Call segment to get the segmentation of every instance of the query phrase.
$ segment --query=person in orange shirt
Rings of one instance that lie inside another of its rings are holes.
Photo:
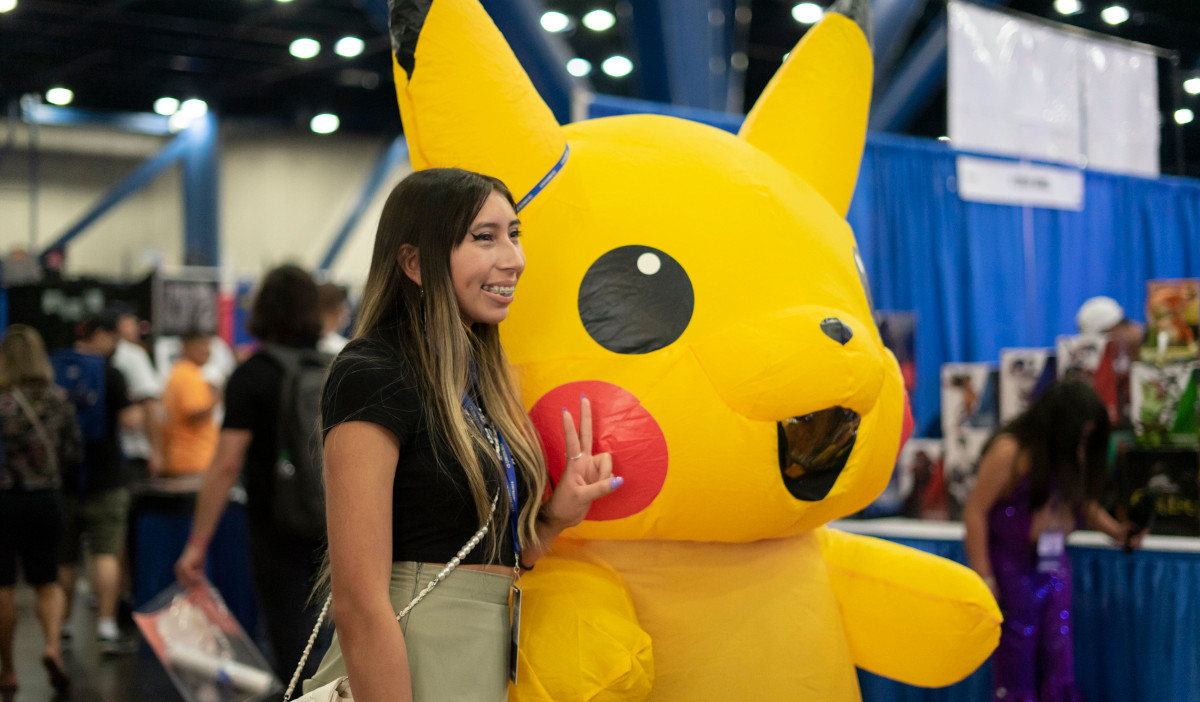
[[[162,401],[166,417],[163,428],[164,472],[168,476],[190,475],[205,471],[214,456],[218,438],[218,428],[214,420],[214,409],[218,399],[215,392],[206,380],[201,369],[210,357],[210,334],[193,332],[182,336],[182,357],[173,367],[163,392]]]

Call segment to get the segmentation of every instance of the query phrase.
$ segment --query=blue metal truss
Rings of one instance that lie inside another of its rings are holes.
[[[183,168],[185,264],[218,266],[220,255],[219,224],[217,122],[210,113],[193,120],[186,128],[101,197],[87,212],[66,228],[42,251],[42,255],[52,250],[63,249],[121,201],[145,187],[164,171],[179,162]],[[27,122],[42,125],[81,126],[101,126],[139,133],[162,135],[171,134],[167,118],[152,114],[130,113],[104,113],[37,104],[24,108],[22,117]]]

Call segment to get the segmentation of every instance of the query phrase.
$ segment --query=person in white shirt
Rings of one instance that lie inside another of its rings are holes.
[[[334,355],[338,354],[349,340],[338,332],[348,326],[350,312],[345,289],[332,283],[323,283],[318,288],[318,305],[323,327],[322,335],[318,343],[318,350]]]
[[[118,340],[111,364],[125,377],[131,401],[142,406],[144,419],[140,427],[132,429],[122,429],[120,435],[122,449],[125,455],[136,464],[143,465],[147,475],[156,475],[161,471],[162,463],[161,436],[163,416],[160,400],[163,386],[146,350],[139,342],[141,337],[141,322],[132,309],[123,305],[113,307],[117,313]]]

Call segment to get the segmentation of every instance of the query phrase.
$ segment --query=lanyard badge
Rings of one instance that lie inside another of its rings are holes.
[[[520,562],[521,553],[518,524],[518,498],[515,462],[508,446],[502,435],[486,420],[479,408],[467,393],[463,399],[463,406],[483,432],[489,443],[496,452],[505,470],[506,491],[510,500],[509,519],[514,555],[514,568],[515,576],[510,595],[510,622],[509,665],[510,680],[515,684],[517,680],[518,648],[520,624],[521,598],[521,589],[515,584],[520,577]]]

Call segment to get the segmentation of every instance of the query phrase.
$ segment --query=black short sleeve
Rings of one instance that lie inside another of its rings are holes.
[[[327,434],[336,425],[349,421],[365,421],[379,425],[393,433],[402,445],[407,445],[420,424],[423,410],[416,378],[398,352],[381,343],[360,339],[347,345],[332,364],[323,393],[321,411],[323,433]]]

